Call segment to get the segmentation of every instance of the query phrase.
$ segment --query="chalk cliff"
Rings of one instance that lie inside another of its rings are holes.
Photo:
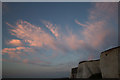
[[[95,74],[100,73],[101,73],[99,65],[99,60],[90,60],[92,61],[88,61],[80,62],[78,66],[77,74],[76,78],[88,78]]]
[[[93,78],[93,74],[95,78],[95,76],[96,76],[100,78],[101,75],[101,78],[120,78],[120,46],[118,47],[116,47],[105,51],[101,53],[100,58],[100,60],[99,60],[83,61],[79,63],[77,68],[73,68],[71,74],[71,75],[74,75],[74,77],[72,76],[70,77],[73,78]]]
[[[120,78],[120,47],[115,47],[117,48],[113,48],[108,50],[101,53],[100,58],[100,66],[102,74],[102,77],[105,78]]]

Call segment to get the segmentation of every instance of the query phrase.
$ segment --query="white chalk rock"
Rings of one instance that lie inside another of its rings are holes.
[[[102,74],[102,77],[105,78],[120,78],[120,47],[115,47],[117,48],[113,48],[108,50],[101,53],[100,60],[100,66]]]
[[[77,74],[76,78],[88,78],[95,74],[101,73],[100,68],[99,60],[92,60],[90,61],[84,61],[79,63],[78,67]]]
[[[70,79],[71,78],[76,78],[77,72],[78,67],[74,67],[76,68],[72,68],[71,73]]]

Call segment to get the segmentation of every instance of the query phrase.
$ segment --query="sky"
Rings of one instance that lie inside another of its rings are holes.
[[[117,3],[109,2],[105,3],[85,2],[80,2],[76,3],[76,2],[72,3],[68,2],[58,2],[60,3],[52,2],[37,2],[39,3],[33,2],[8,2],[3,2],[2,5],[2,49],[3,75],[2,73],[3,78],[57,78],[68,77],[70,76],[71,68],[76,67],[80,61],[88,60],[92,60],[99,59],[100,57],[101,52],[114,47],[118,46],[118,12],[118,8]]]

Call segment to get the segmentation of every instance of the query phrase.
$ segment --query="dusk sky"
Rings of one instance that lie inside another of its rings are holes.
[[[8,2],[10,3],[5,2],[3,3],[2,4],[2,38],[3,40],[2,45],[3,73],[3,77],[12,77],[19,78],[17,77],[38,78],[54,78],[69,77],[70,75],[71,68],[76,67],[80,61],[89,60],[99,59],[101,52],[114,47],[118,46],[118,7],[117,3],[109,2],[105,3],[85,2],[72,3],[64,2],[55,3],[51,2],[50,3],[46,2],[41,2],[35,3],[31,2],[20,2],[16,3]]]

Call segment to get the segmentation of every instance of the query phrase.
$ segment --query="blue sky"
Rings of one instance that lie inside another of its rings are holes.
[[[16,3],[18,2],[12,3],[6,3],[8,2],[2,4],[3,10],[2,19],[3,29],[2,27],[3,41],[2,51],[3,59],[3,77],[25,77],[32,78],[30,77],[44,78],[65,77],[69,77],[71,68],[77,66],[80,61],[87,60],[99,59],[100,53],[101,52],[107,49],[117,46],[118,42],[118,38],[117,13],[117,3],[94,3],[88,2],[70,3],[66,2],[56,3],[50,2],[52,3],[46,3],[42,2],[36,3],[32,3],[28,2],[24,3]]]

